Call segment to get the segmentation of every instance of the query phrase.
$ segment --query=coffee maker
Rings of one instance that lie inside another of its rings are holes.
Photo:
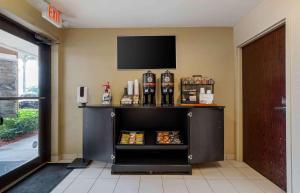
[[[174,105],[174,74],[166,70],[165,72],[161,74],[161,105]]]
[[[156,94],[156,75],[150,71],[147,71],[149,72],[143,74],[143,104],[146,105],[155,105],[156,103],[155,92]]]

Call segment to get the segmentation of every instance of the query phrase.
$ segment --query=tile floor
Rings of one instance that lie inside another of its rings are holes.
[[[51,193],[283,193],[283,191],[264,177],[244,163],[235,161],[223,161],[219,162],[199,165],[193,169],[193,175],[111,175],[110,170],[110,165],[105,163],[97,162],[92,163],[89,168],[83,169],[74,169]]]

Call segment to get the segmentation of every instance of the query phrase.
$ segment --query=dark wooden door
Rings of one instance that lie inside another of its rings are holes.
[[[112,162],[113,148],[113,139],[114,123],[114,119],[112,115],[114,112],[113,108],[84,108],[83,115],[83,158],[90,160]]]
[[[210,107],[208,108],[195,108],[191,109],[192,114],[190,120],[190,154],[192,155],[191,164],[196,164],[206,162],[219,161],[224,160],[224,107]]]
[[[285,26],[282,26],[246,46],[242,48],[243,76],[243,153],[244,161],[259,172],[286,191],[286,132],[285,93],[286,93],[285,82]]]

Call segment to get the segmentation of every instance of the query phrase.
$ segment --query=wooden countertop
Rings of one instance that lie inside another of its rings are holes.
[[[79,108],[225,108],[225,106],[223,106],[215,104],[178,104],[170,106],[152,105],[103,105],[101,104],[93,105],[88,104],[84,106],[79,106]]]

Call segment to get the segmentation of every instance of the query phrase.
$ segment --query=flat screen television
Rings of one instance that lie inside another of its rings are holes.
[[[176,36],[122,36],[117,38],[117,63],[118,69],[153,69],[176,68]]]

